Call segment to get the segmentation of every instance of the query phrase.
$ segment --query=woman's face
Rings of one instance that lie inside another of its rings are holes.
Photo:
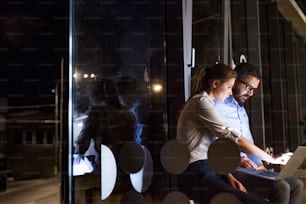
[[[235,77],[224,82],[222,82],[219,80],[215,80],[213,83],[212,90],[212,94],[213,98],[220,101],[224,101],[228,96],[232,95],[232,88],[235,82]]]

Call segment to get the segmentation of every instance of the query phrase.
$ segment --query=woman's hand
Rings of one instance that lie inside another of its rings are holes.
[[[275,164],[277,164],[286,165],[288,161],[291,157],[294,154],[291,152],[286,152],[288,153],[283,153],[279,155],[274,155],[273,158],[270,163]]]
[[[279,156],[273,156],[273,157],[252,143],[247,139],[243,136],[239,136],[237,140],[237,144],[241,151],[245,153],[250,154],[262,160],[272,164],[278,164],[285,165],[288,161],[292,155],[292,153],[284,153]]]
[[[247,190],[242,183],[238,180],[230,173],[228,174],[227,175],[228,181],[231,186],[236,189],[240,189],[239,190],[246,193],[247,191]]]

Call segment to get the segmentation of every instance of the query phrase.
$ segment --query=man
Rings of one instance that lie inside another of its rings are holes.
[[[237,65],[235,69],[238,75],[232,90],[233,95],[227,98],[224,103],[222,102],[215,101],[215,106],[217,110],[228,124],[230,126],[241,133],[245,137],[250,141],[254,143],[253,137],[250,130],[248,115],[243,105],[248,99],[254,95],[259,86],[260,80],[260,75],[257,69],[252,65],[248,63],[242,63]],[[297,204],[302,202],[303,196],[304,184],[300,179],[293,177],[277,181],[271,181],[245,175],[237,172],[235,175],[249,191],[252,191],[266,197],[270,202],[280,204],[282,203],[287,204]],[[241,166],[246,168],[265,169],[265,167],[260,159],[252,156],[241,153]]]

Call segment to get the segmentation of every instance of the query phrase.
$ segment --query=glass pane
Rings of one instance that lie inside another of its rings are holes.
[[[197,66],[206,66],[221,61],[222,52],[221,47],[224,45],[221,45],[223,37],[221,33],[223,25],[223,16],[221,8],[222,4],[222,1],[205,1],[193,0],[193,17],[192,24],[193,22],[192,33],[192,45],[195,50],[196,55],[195,56],[195,61]]]
[[[167,118],[165,104],[165,83],[163,64],[163,35],[162,31],[164,27],[163,12],[163,3],[156,1],[141,2],[133,1],[81,1],[74,4],[74,12],[73,49],[74,53],[73,82],[73,142],[73,168],[74,198],[76,202],[84,203],[90,200],[95,203],[105,200],[115,203],[120,203],[120,199],[128,201],[135,199],[139,201],[144,199],[144,193],[151,199],[161,200],[167,192],[167,175],[162,169],[159,159],[159,151],[165,140],[165,118]]]
[[[184,80],[178,76],[174,77],[165,70],[182,60],[175,53],[179,53],[182,43],[173,45],[173,36],[181,35],[172,31],[172,25],[168,25],[169,11],[178,24],[177,27],[181,28],[182,9],[180,3],[175,4],[152,0],[143,2],[121,0],[108,2],[87,0],[73,3],[73,12],[72,48],[73,52],[72,67],[72,121],[73,133],[72,137],[73,153],[72,169],[73,179],[73,199],[78,203],[84,203],[88,202],[97,203],[104,201],[111,203],[129,202],[134,203],[161,203],[175,198],[186,199],[185,194],[171,191],[176,189],[176,177],[171,175],[181,172],[188,158],[180,157],[184,162],[177,166],[171,164],[176,152],[183,154],[181,147],[169,139],[168,128],[176,129],[169,125],[169,120],[167,100],[173,96],[167,96],[168,83]],[[221,5],[219,1],[208,1],[204,3],[200,1],[194,1],[194,15],[193,26],[195,31],[192,36],[193,44],[196,50],[198,65],[215,63],[219,60],[222,35],[220,28]],[[183,101],[178,101],[176,106],[181,107]],[[184,92],[183,85],[180,93],[183,99]]]

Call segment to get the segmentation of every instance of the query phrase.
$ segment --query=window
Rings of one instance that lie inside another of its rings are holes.
[[[47,144],[53,144],[53,133],[51,132],[47,132]]]
[[[36,144],[44,144],[44,132],[42,131],[37,131],[36,134]]]
[[[22,131],[21,130],[17,130],[15,133],[14,140],[14,144],[22,144]]]
[[[24,144],[32,144],[33,138],[32,139],[33,134],[32,131],[26,131],[25,135]]]

